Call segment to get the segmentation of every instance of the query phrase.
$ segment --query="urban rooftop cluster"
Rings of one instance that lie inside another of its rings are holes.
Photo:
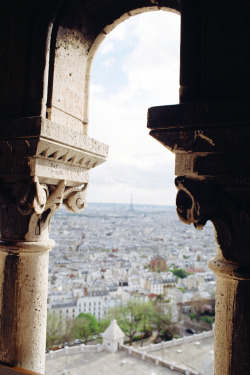
[[[215,293],[215,278],[212,272],[208,269],[207,262],[215,254],[216,246],[214,241],[213,228],[209,222],[202,232],[197,232],[194,227],[185,225],[179,221],[174,207],[168,206],[125,205],[111,204],[91,204],[80,214],[72,214],[62,209],[55,214],[51,224],[51,235],[57,244],[50,254],[48,307],[49,311],[60,316],[64,319],[73,319],[81,313],[92,313],[99,321],[107,316],[111,308],[125,304],[133,298],[143,303],[161,296],[167,301],[167,308],[174,322],[179,320],[180,305],[185,309],[193,301],[208,301],[214,299]]]

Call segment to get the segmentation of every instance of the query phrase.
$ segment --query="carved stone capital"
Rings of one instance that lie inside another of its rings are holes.
[[[63,179],[57,186],[53,185],[40,184],[38,178],[34,177],[31,181],[24,183],[20,182],[11,186],[1,187],[0,197],[1,229],[1,236],[2,240],[13,240],[20,241],[25,240],[31,242],[42,241],[48,238],[50,221],[55,211],[60,208],[63,203],[70,212],[78,212],[84,208],[86,203],[86,195],[87,183],[79,187],[65,187],[66,183]]]
[[[215,229],[216,239],[219,247],[221,258],[229,262],[250,265],[250,253],[249,249],[250,237],[250,207],[246,201],[243,203],[239,194],[233,194],[222,187],[208,182],[194,180],[183,177],[176,177],[176,185],[178,190],[176,200],[177,212],[180,219],[187,224],[192,224],[198,229],[202,229],[208,220],[211,220]]]
[[[176,155],[175,171],[177,176],[185,176],[193,179],[211,181],[215,184],[232,186],[239,185],[250,185],[250,151],[249,147],[250,139],[250,109],[249,102],[245,103],[241,102],[225,102],[217,103],[189,103],[177,105],[156,107],[150,108],[148,114],[148,126],[151,130],[149,134],[161,143],[172,152]]]
[[[6,241],[21,241],[36,242],[48,240],[50,219],[55,212],[63,203],[70,212],[78,212],[84,208],[86,203],[86,194],[89,176],[89,170],[104,162],[108,153],[108,146],[76,131],[66,129],[46,119],[36,117],[0,122],[0,179],[1,183],[0,192],[0,218],[1,240]]]
[[[216,210],[217,206],[216,202],[214,200],[215,194],[214,187],[210,184],[189,179],[185,177],[177,177],[175,181],[176,186],[178,190],[176,199],[177,213],[181,221],[187,224],[192,224],[198,229],[202,229],[208,220],[210,220],[212,216]]]
[[[229,102],[186,103],[178,105],[149,108],[148,119],[148,126],[151,130],[150,134],[176,155],[175,163],[176,183],[178,191],[176,201],[178,217],[186,224],[193,224],[198,229],[202,229],[208,220],[212,220],[215,230],[217,243],[219,244],[218,261],[250,266],[250,167],[250,110],[249,101],[243,102],[234,102]]]

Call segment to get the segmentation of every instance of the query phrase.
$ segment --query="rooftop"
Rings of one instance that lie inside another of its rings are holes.
[[[188,369],[196,371],[203,375],[213,375],[214,373],[213,369],[214,347],[214,337],[204,338],[204,339],[191,342],[182,345],[174,346],[168,348],[164,348],[164,350],[153,351],[149,353],[153,356],[173,362],[180,365],[184,365]]]
[[[109,375],[111,374],[120,375],[178,375],[180,372],[173,371],[165,367],[153,365],[153,363],[147,362],[135,357],[129,356],[124,352],[120,351],[113,353],[103,351],[98,353],[88,353],[76,354],[68,356],[67,357],[68,370],[70,375],[81,375],[85,374],[98,375]],[[62,375],[66,365],[66,357],[61,357],[46,362],[46,368],[45,375]]]
[[[161,344],[141,348],[140,353],[138,352],[139,346],[139,342],[136,351],[136,345],[134,346],[135,352],[133,355],[129,354],[129,347],[125,346],[128,350],[121,350],[115,353],[110,353],[106,351],[93,350],[90,346],[88,351],[84,351],[79,354],[68,354],[66,359],[65,354],[54,359],[46,359],[46,370],[45,375],[61,375],[67,364],[69,373],[67,375],[80,375],[84,374],[99,375],[108,375],[112,374],[121,375],[135,375],[139,374],[148,375],[179,375],[181,370],[171,370],[170,367],[164,367],[160,364],[162,360],[174,365],[178,368],[189,369],[191,373],[197,373],[200,375],[213,375],[213,345],[214,337],[208,332],[202,334],[191,336],[173,341],[172,345],[168,342],[164,343],[164,349],[160,348]],[[142,350],[145,354],[149,354],[151,358],[156,357],[160,361],[159,365],[146,358],[142,360]]]

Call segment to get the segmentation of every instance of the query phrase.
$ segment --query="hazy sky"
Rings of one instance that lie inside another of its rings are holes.
[[[106,38],[100,46],[95,56],[91,74],[89,135],[110,146],[109,157],[107,162],[91,171],[88,198],[88,202],[101,202],[130,203],[131,193],[135,204],[169,204],[174,205],[176,192],[174,185],[174,156],[158,142],[148,135],[149,131],[146,126],[147,114],[147,108],[152,106],[178,103],[179,79],[180,20],[178,15],[167,12],[157,11],[135,16],[117,26]]]

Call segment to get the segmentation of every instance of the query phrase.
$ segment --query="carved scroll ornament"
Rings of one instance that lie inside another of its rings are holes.
[[[183,177],[176,177],[176,184],[178,191],[176,199],[177,213],[181,221],[187,224],[193,224],[196,229],[203,229],[207,221],[211,220],[214,226],[215,230],[216,239],[223,256],[225,260],[242,263],[243,260],[250,263],[250,254],[249,250],[250,236],[250,210],[248,205],[242,206],[241,201],[221,187],[210,182],[199,181]]]
[[[66,182],[62,180],[57,186],[44,184],[40,184],[39,179],[35,176],[30,182],[26,181],[15,184],[12,188],[2,188],[0,198],[1,226],[1,233],[2,239],[8,239],[32,241],[40,241],[49,237],[49,227],[50,221],[55,211],[60,208],[63,203],[70,212],[78,212],[85,207],[86,199],[86,194],[87,184],[77,187],[65,187]]]
[[[65,188],[63,199],[63,203],[68,210],[69,211],[77,213],[78,212],[85,208],[86,202],[86,196],[87,184],[85,184],[81,187],[73,187]]]

